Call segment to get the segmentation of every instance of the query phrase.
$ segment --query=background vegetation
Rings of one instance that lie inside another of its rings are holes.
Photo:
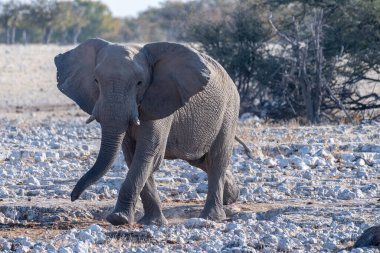
[[[276,119],[285,119],[300,118],[309,123],[317,123],[327,121],[351,121],[367,119],[380,120],[380,71],[380,0],[216,0],[198,0],[186,2],[170,1],[163,2],[160,7],[147,9],[134,18],[129,17],[119,18],[114,17],[107,6],[100,2],[80,0],[69,1],[35,0],[28,2],[12,0],[0,2],[0,43],[46,43],[75,44],[91,37],[101,37],[108,40],[121,42],[176,41],[189,43],[212,56],[220,62],[234,80],[240,93],[242,102],[241,112],[250,112],[261,117]]]

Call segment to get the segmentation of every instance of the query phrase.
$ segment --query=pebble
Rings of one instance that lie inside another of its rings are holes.
[[[47,157],[46,158],[46,153],[44,152],[37,152],[35,153],[35,157],[34,157],[36,162],[43,162],[45,161]]]
[[[280,240],[278,242],[278,249],[281,251],[288,251],[293,248],[292,247],[292,246],[289,240],[290,239],[284,238],[280,238]]]
[[[40,186],[40,182],[36,177],[32,176],[31,176],[29,177],[25,180],[25,183],[30,186]]]
[[[207,193],[208,191],[208,184],[203,182],[201,183],[200,183],[196,189],[197,193]]]
[[[328,239],[328,241],[327,239],[323,245],[323,249],[324,248],[328,250],[335,250],[337,247],[336,243],[335,242],[335,241]]]
[[[9,193],[7,189],[4,187],[0,187],[0,198],[8,198],[9,197]]]
[[[339,193],[338,194],[337,198],[339,199],[348,200],[354,199],[356,196],[357,195],[353,192],[347,189],[345,189]]]
[[[192,218],[184,220],[184,223],[185,227],[190,228],[202,228],[204,227],[211,228],[216,226],[216,223],[212,221],[203,219],[201,218]]]

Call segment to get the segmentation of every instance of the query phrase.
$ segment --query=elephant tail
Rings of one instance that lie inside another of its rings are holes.
[[[237,136],[235,136],[235,140],[240,143],[243,147],[248,157],[251,157],[249,158],[254,159],[253,153],[252,152],[250,148],[244,143],[242,139],[241,139]]]

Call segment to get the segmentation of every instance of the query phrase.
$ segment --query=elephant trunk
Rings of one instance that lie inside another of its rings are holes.
[[[102,126],[102,133],[100,150],[96,161],[92,168],[83,176],[80,178],[71,194],[71,201],[74,201],[79,198],[79,197],[84,190],[91,185],[101,178],[111,167],[117,155],[122,142],[125,135],[125,130],[115,131],[115,128]]]

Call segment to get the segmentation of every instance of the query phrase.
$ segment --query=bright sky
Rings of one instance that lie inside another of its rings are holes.
[[[155,7],[159,6],[160,3],[164,1],[165,0],[100,0],[104,3],[109,7],[112,12],[114,16],[118,17],[133,16],[137,16],[138,13],[145,10],[149,7]]]
[[[138,13],[145,10],[149,7],[156,7],[166,0],[99,0],[104,3],[109,7],[112,12],[114,16],[119,17],[133,16],[136,17]],[[0,0],[0,2],[6,2],[10,0],[8,0]],[[23,0],[22,1],[28,2],[31,0]],[[180,0],[183,1],[189,1],[187,0]]]

